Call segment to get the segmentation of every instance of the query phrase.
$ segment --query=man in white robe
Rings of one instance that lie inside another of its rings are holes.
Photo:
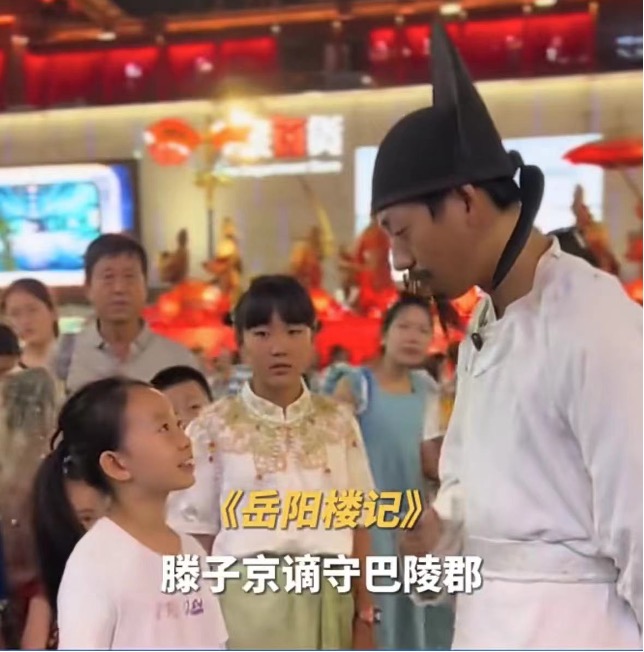
[[[436,296],[455,298],[476,285],[486,292],[459,353],[457,397],[442,451],[440,493],[413,531],[404,535],[400,546],[404,554],[469,554],[482,557],[483,586],[473,594],[457,596],[454,649],[597,649],[642,649],[642,309],[628,298],[616,279],[561,251],[558,244],[532,228],[543,194],[543,174],[505,151],[490,116],[442,25],[435,25],[432,36],[433,106],[407,115],[391,129],[380,146],[373,177],[373,211],[391,238],[395,268],[405,269]],[[513,180],[519,170],[519,187]]]

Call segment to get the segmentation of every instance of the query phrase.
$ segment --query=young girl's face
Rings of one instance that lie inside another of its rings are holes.
[[[209,399],[200,384],[192,380],[188,380],[163,390],[164,395],[168,398],[182,427],[187,427],[193,419],[197,417],[203,407],[209,403]]]
[[[427,311],[417,306],[408,306],[401,309],[394,319],[385,336],[384,342],[385,348],[385,355],[389,357],[397,364],[408,367],[416,367],[423,364],[432,336],[432,327],[430,317]]]
[[[276,312],[268,324],[243,331],[243,351],[252,370],[253,378],[271,389],[282,389],[300,384],[302,376],[309,368],[313,359],[314,351],[312,330],[308,326],[288,324],[283,321]]]
[[[15,290],[7,298],[5,307],[6,319],[20,340],[29,345],[45,345],[55,339],[54,326],[56,319],[56,315],[46,304],[27,292]]]
[[[66,480],[65,485],[65,489],[68,499],[77,518],[85,530],[89,530],[97,520],[105,514],[107,505],[107,500],[105,496],[95,489],[82,481],[74,480]]]
[[[147,387],[135,387],[130,390],[124,417],[124,432],[119,450],[102,453],[101,462],[104,471],[116,486],[127,484],[135,485],[144,493],[157,495],[161,497],[172,491],[188,488],[194,483],[194,465],[190,441],[180,425],[169,400],[162,393]]]

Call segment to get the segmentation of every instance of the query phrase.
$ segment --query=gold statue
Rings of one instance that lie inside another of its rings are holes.
[[[290,274],[294,276],[304,287],[310,290],[320,289],[322,286],[324,254],[322,243],[321,231],[319,226],[313,226],[310,230],[308,236],[295,242],[291,251],[290,264]]]
[[[213,259],[203,264],[204,269],[211,274],[223,294],[228,296],[234,305],[241,293],[241,284],[243,267],[235,223],[231,217],[224,217],[220,229],[220,234]]]
[[[572,207],[576,220],[576,226],[585,243],[597,262],[599,268],[618,277],[620,273],[620,265],[611,248],[608,231],[604,223],[596,221],[584,201],[584,189],[578,184],[575,189]]]
[[[160,254],[159,265],[160,277],[162,282],[176,285],[181,283],[186,280],[188,274],[189,264],[188,233],[186,229],[181,229],[177,234],[177,248],[172,252],[165,251]]]

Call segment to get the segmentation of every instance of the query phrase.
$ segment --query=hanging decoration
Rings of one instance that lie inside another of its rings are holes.
[[[201,144],[201,137],[194,128],[183,120],[172,118],[165,118],[148,127],[144,133],[144,140],[148,151],[157,164],[164,166],[178,166],[186,163],[194,151]]]
[[[643,156],[643,146],[642,137],[613,140],[603,140],[591,142],[578,147],[565,154],[564,158],[574,164],[582,164],[595,165],[605,169],[629,168],[642,166]]]
[[[636,197],[642,200],[642,193],[638,186],[628,174],[626,169],[641,167],[643,163],[643,141],[641,136],[637,137],[612,140],[605,140],[595,141],[578,147],[565,154],[563,158],[574,164],[594,165],[606,170],[613,170],[619,172],[627,185]]]

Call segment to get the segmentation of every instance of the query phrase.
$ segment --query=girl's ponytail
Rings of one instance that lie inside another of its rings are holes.
[[[45,595],[53,613],[56,614],[56,604],[58,591],[66,563],[74,548],[84,533],[84,528],[77,518],[68,497],[65,485],[66,479],[76,480],[73,463],[67,452],[65,444],[62,442],[45,457],[35,477],[33,509],[33,526],[36,556],[41,579],[44,586]]]

